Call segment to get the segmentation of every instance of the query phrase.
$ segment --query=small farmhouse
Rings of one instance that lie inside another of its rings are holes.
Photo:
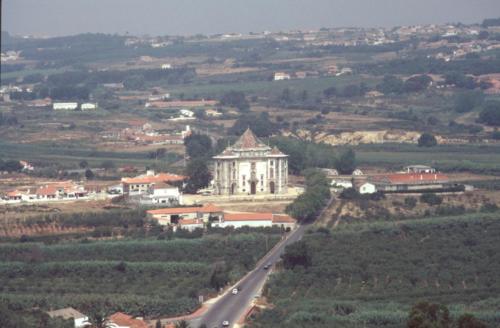
[[[77,328],[85,327],[85,326],[89,325],[89,318],[75,309],[70,307],[66,308],[65,308],[47,312],[48,316],[52,318],[61,318],[65,320],[73,319],[74,321],[74,327]]]

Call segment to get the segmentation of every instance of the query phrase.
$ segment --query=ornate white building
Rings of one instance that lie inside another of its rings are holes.
[[[212,158],[215,160],[214,167],[214,193],[220,195],[238,195],[261,194],[282,194],[287,192],[288,174],[288,156],[279,151],[276,147],[272,148],[266,145],[259,140],[250,129],[247,129],[235,144],[227,148],[220,154]]]

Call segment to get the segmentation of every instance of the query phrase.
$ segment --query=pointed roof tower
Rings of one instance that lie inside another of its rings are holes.
[[[270,148],[257,138],[250,128],[247,128],[247,129],[243,134],[235,143],[232,147],[234,149],[243,149]]]

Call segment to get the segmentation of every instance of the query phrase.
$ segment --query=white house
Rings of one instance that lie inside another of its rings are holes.
[[[77,328],[84,327],[88,325],[90,325],[89,320],[89,318],[75,309],[70,307],[66,308],[47,312],[48,315],[52,318],[60,317],[66,320],[73,319],[74,321],[74,327]]]
[[[199,219],[205,222],[209,222],[213,219],[216,221],[221,221],[223,210],[211,204],[207,204],[202,206],[196,207],[184,207],[166,208],[150,210],[146,211],[148,218],[149,218],[158,222],[158,224],[163,225],[177,224],[180,220],[193,219]]]
[[[355,169],[352,173],[353,176],[362,176],[363,174],[363,172],[359,169]]]
[[[372,194],[376,192],[377,190],[375,185],[371,183],[367,182],[363,184],[362,184],[359,189],[360,194]]]
[[[179,190],[179,188],[162,182],[159,183],[153,183],[149,188],[147,194],[141,195],[139,202],[141,204],[154,204],[177,205],[182,205],[182,195]]]
[[[275,72],[274,75],[274,81],[286,80],[290,80],[291,77],[290,74],[288,74],[284,72]]]
[[[82,103],[80,108],[81,108],[82,111],[92,110],[96,110],[98,107],[97,103]]]
[[[169,63],[165,63],[161,65],[161,69],[165,70],[173,68],[171,67],[173,66]]]
[[[53,110],[76,110],[78,107],[78,103],[76,102],[68,102],[66,103],[53,103]]]
[[[228,227],[241,228],[246,226],[251,227],[265,227],[280,226],[284,228],[288,228],[292,229],[296,226],[296,221],[288,215],[282,214],[265,213],[243,212],[224,212],[224,214],[221,221],[213,223],[213,226],[224,228]]]
[[[185,117],[192,117],[194,116],[194,112],[190,110],[185,109],[181,109],[180,112],[181,115]]]
[[[331,184],[332,189],[333,189],[336,191],[340,191],[344,189],[351,188],[353,187],[353,184],[351,180],[339,179],[332,179],[330,184]]]

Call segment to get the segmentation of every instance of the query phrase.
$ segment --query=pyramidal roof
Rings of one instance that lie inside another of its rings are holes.
[[[264,148],[269,148],[269,147],[259,140],[251,130],[252,129],[248,128],[247,129],[243,134],[235,143],[232,147],[234,149],[245,149]]]

